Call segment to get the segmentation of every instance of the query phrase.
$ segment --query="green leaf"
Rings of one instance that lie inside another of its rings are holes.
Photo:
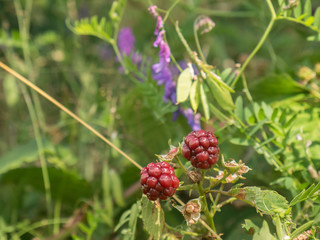
[[[250,219],[245,219],[245,223],[243,225],[242,223],[242,228],[243,228],[247,231],[248,231],[250,235],[252,235],[260,230],[258,226],[253,223]]]
[[[250,88],[250,92],[252,93],[252,97],[257,101],[276,101],[283,100],[287,98],[291,97],[299,93],[307,93],[307,90],[305,89],[288,75],[286,74],[281,74],[279,75],[271,75],[267,77],[255,82]]]
[[[99,23],[97,15],[89,18],[84,18],[74,22],[74,26],[71,25],[70,21],[66,22],[69,29],[73,31],[75,34],[82,35],[89,35],[97,37],[108,42],[112,41],[111,40],[112,30],[110,23],[106,22],[106,18],[102,18]]]
[[[265,103],[266,102],[262,102],[261,105],[265,115],[269,120],[271,119],[273,111],[273,108]]]
[[[225,116],[227,115],[225,115],[218,109],[212,104],[211,103],[209,104],[211,111],[214,115],[215,116],[222,121],[229,121],[228,117]]]
[[[293,206],[298,203],[304,201],[309,198],[313,197],[314,193],[320,189],[320,181],[317,185],[313,184],[307,189],[305,189],[302,191],[297,195],[293,198],[289,205],[289,206]]]
[[[138,203],[134,204],[131,208],[130,210],[131,212],[129,220],[129,229],[131,230],[132,234],[131,238],[128,239],[132,240],[136,239],[135,238],[136,229],[138,217],[140,212],[139,207],[140,209],[140,200]],[[139,206],[138,204],[139,203]]]
[[[194,81],[191,86],[190,93],[190,101],[192,108],[194,111],[195,112],[197,111],[199,104],[200,99],[199,96],[200,89],[199,86],[200,86],[199,81]]]
[[[244,187],[246,188],[232,189],[231,194],[237,198],[246,202],[253,206],[262,214],[272,215],[279,214],[283,218],[289,211],[289,206],[287,200],[282,196],[276,192],[269,190],[262,190],[257,187]]]
[[[253,240],[275,240],[275,238],[270,232],[268,224],[264,219],[262,226],[262,227],[259,232],[256,232],[253,236]]]
[[[320,29],[320,7],[318,7],[315,12],[314,17],[314,23],[313,23],[315,27],[318,27],[316,28]]]
[[[314,225],[314,221],[312,221],[314,220],[310,221],[304,224],[298,228],[293,232],[292,231],[291,238],[292,239],[294,239],[299,235]]]
[[[156,240],[159,240],[161,237],[165,222],[164,221],[164,214],[162,208],[161,210],[161,206],[156,203],[151,201],[145,196],[143,196],[142,199],[142,218],[144,226],[144,227],[151,237]]]
[[[311,0],[306,0],[304,7],[304,11],[305,19],[308,19],[312,14],[312,7]]]
[[[245,106],[244,111],[245,118],[248,124],[249,123],[251,125],[255,124],[256,121],[254,116],[250,109],[251,108],[246,107]]]
[[[230,142],[236,145],[245,146],[249,146],[253,143],[249,140],[244,138],[233,138],[229,140],[231,141]]]
[[[248,134],[248,136],[251,136],[257,132],[260,128],[263,128],[261,127],[265,124],[266,120],[264,120],[259,122],[258,122]]]
[[[210,118],[209,107],[206,94],[204,90],[203,83],[200,83],[200,93],[201,101],[204,112],[204,113],[206,120],[209,120]]]
[[[301,1],[300,0],[299,2],[298,0],[297,5],[298,6],[294,7],[293,12],[295,18],[297,18],[301,15],[302,9],[301,5],[302,6]]]
[[[243,100],[241,96],[238,96],[235,102],[235,115],[242,121],[244,121],[243,104]]]
[[[110,170],[110,178],[112,179],[111,190],[112,188],[113,197],[118,206],[124,206],[125,204],[123,196],[122,186],[120,177],[119,176],[114,170]]]
[[[37,159],[39,153],[38,148],[36,141],[32,141],[30,142],[25,144],[21,144],[11,150],[4,155],[0,157],[0,174],[1,174],[10,170],[14,168],[17,168],[26,162],[31,162],[39,160]],[[53,148],[53,147],[48,141],[44,141],[43,144],[43,151]]]
[[[114,230],[114,232],[118,231],[121,227],[129,221],[129,217],[131,213],[131,209],[130,209],[126,211],[121,215],[121,216],[118,223],[115,227]]]
[[[221,87],[220,84],[210,77],[208,77],[206,82],[209,86],[214,97],[218,103],[224,110],[228,111],[234,109],[234,104],[232,99],[231,94],[225,87]]]
[[[192,74],[190,70],[190,68],[186,68],[186,69],[182,71],[178,78],[177,83],[177,103],[181,103],[187,100],[189,96],[192,83]]]

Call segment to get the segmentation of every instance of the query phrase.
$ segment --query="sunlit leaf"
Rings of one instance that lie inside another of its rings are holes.
[[[312,7],[311,0],[306,0],[304,7],[304,12],[303,10],[305,17],[305,19],[307,19],[311,16],[312,12]]]
[[[293,12],[295,18],[298,18],[301,14],[302,9],[300,8],[302,8],[301,5],[302,7],[301,1],[297,1],[297,5],[298,6],[294,7]]]
[[[189,96],[192,83],[192,74],[190,70],[190,68],[186,68],[186,69],[182,71],[178,78],[177,83],[177,103],[181,103],[187,100]]]
[[[147,231],[155,240],[159,240],[162,234],[162,232],[164,225],[164,215],[163,210],[162,210],[160,205],[159,205],[155,202],[150,201],[147,197],[143,196],[142,201],[142,218],[144,226],[144,227]]]
[[[313,23],[315,27],[318,27],[316,28],[320,29],[320,7],[318,7],[315,12],[314,17],[314,23]]]
[[[210,119],[209,107],[206,94],[204,90],[203,83],[201,83],[200,86],[200,93],[201,101],[204,112],[205,117],[207,120]]]
[[[210,77],[208,77],[206,82],[207,82],[209,86],[214,97],[218,103],[223,109],[228,111],[233,109],[234,108],[234,104],[232,99],[231,94],[226,88],[220,86],[220,84],[218,83]]]
[[[200,90],[199,85],[200,87],[199,81],[194,81],[191,86],[190,93],[190,101],[192,108],[194,111],[195,112],[197,111],[199,104],[200,100],[199,96]]]

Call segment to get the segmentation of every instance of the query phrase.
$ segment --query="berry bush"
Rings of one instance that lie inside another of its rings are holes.
[[[320,239],[320,50],[320,2],[316,0],[211,1],[199,0],[131,0],[98,1],[68,0],[62,1],[4,0],[0,3],[0,240],[65,239],[69,240],[138,239],[170,240],[183,239],[299,240]]]

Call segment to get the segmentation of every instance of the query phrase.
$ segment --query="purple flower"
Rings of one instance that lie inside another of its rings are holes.
[[[164,102],[168,102],[169,100],[174,104],[176,104],[176,83],[172,81],[171,82],[167,82],[165,85],[165,92],[163,98]]]
[[[150,13],[154,16],[155,19],[158,15],[156,11],[157,7],[156,5],[151,5],[148,9]]]
[[[201,125],[200,120],[201,116],[200,113],[198,113],[194,115],[192,108],[184,109],[180,107],[179,108],[176,112],[173,113],[172,121],[176,121],[180,114],[184,116],[187,120],[189,126],[190,126],[193,131],[196,131],[201,129]]]
[[[135,38],[130,27],[125,27],[127,28],[123,28],[119,31],[118,38],[118,42],[117,42],[119,50],[120,50],[121,54],[123,54],[129,56],[131,52],[132,52],[134,48]]]
[[[159,17],[158,15],[157,19],[156,28],[154,32],[155,35],[158,35],[161,28],[162,30],[163,27],[163,21],[160,15]]]
[[[164,92],[163,101],[166,102],[172,101],[171,102],[176,105],[176,84],[173,80],[173,75],[178,75],[180,73],[176,67],[171,68],[170,63],[171,59],[170,58],[171,53],[170,48],[164,40],[165,31],[163,28],[163,21],[161,17],[157,14],[156,10],[157,6],[149,6],[149,11],[157,20],[157,21],[154,33],[156,35],[156,39],[153,44],[154,47],[159,47],[159,62],[152,65],[152,74],[153,78],[157,83],[159,85],[164,85]],[[175,121],[181,113],[186,118],[188,123],[193,130],[197,130],[201,129],[200,122],[200,114],[198,113],[194,115],[192,108],[184,109],[180,107],[177,111],[173,113],[173,117],[172,120]],[[187,63],[184,61],[180,63],[182,69],[188,67]]]
[[[201,129],[201,126],[200,121],[201,115],[198,113],[194,115],[193,112],[194,111],[190,108],[186,109],[185,111],[185,109],[181,110],[182,115],[186,118],[189,125],[192,129],[192,130],[196,131]]]

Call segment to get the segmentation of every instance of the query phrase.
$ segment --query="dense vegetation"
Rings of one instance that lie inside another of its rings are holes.
[[[0,0],[0,239],[149,239],[293,239],[320,239],[320,233],[320,50],[320,2],[316,0],[240,1],[173,0],[161,1],[134,0],[100,1],[68,0],[64,1]],[[173,198],[157,202],[150,201],[142,194],[140,184],[140,169],[155,161],[167,161],[173,166],[181,184]],[[213,132],[218,137],[220,152],[219,161],[208,170],[197,170],[181,154],[184,139],[191,131],[200,129]],[[187,206],[198,209],[190,216]]]

